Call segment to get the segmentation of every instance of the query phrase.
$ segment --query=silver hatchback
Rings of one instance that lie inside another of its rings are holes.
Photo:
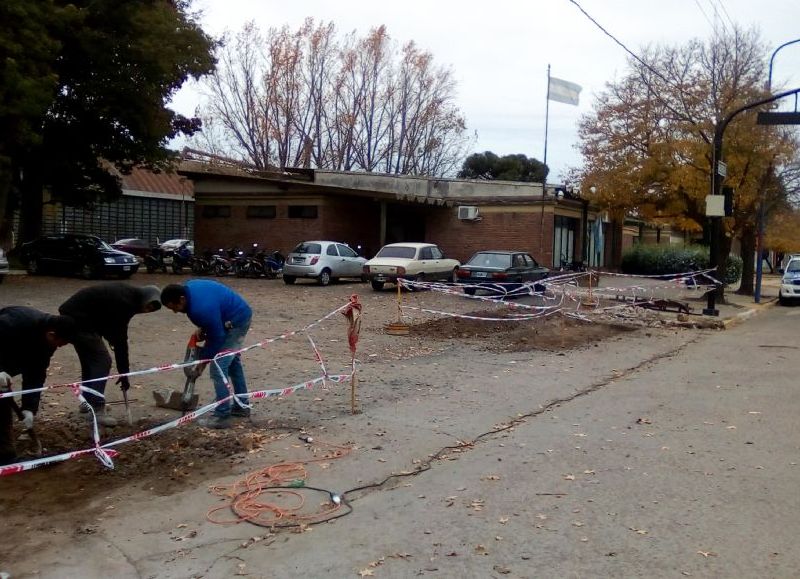
[[[306,241],[297,245],[287,256],[283,269],[283,277],[284,283],[291,285],[299,278],[315,278],[319,284],[325,286],[339,278],[357,278],[364,282],[363,266],[367,259],[359,255],[346,244],[332,241]]]

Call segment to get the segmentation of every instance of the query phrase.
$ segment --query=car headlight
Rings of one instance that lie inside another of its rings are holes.
[[[105,256],[104,261],[107,264],[111,264],[115,263],[115,259],[112,257],[106,257]]]

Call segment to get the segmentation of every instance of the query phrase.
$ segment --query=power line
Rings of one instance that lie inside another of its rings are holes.
[[[700,0],[694,0],[694,1],[704,18],[707,22],[713,31],[714,31],[714,25],[702,7],[699,1]]]
[[[730,16],[724,4],[723,0],[713,0],[718,4],[722,11],[722,12],[730,25],[732,29],[736,27],[735,23]]]

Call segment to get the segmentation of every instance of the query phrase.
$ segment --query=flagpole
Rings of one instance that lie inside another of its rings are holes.
[[[542,185],[542,194],[540,220],[540,259],[543,259],[544,249],[544,203],[546,194],[547,166],[547,149],[549,121],[550,80],[550,64],[547,65],[547,88],[546,107],[545,130],[544,146],[543,163],[545,167],[545,174]]]

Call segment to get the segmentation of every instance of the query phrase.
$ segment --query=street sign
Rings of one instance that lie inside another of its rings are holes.
[[[757,116],[757,124],[762,125],[781,125],[800,124],[800,112],[794,111],[796,112],[759,112]]]
[[[706,216],[711,217],[725,217],[725,195],[706,195]]]
[[[717,166],[717,174],[722,177],[726,177],[727,175],[727,164],[721,161],[718,161]]]

